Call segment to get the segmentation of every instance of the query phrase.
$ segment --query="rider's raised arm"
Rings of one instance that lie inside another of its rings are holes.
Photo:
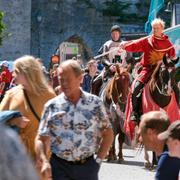
[[[119,50],[120,52],[122,48],[123,49],[129,52],[143,52],[147,45],[148,37],[144,37],[136,40],[124,41],[120,43],[119,48]]]

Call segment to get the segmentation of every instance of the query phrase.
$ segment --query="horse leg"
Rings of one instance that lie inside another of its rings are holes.
[[[123,161],[124,161],[122,150],[125,137],[125,134],[120,130],[118,139],[119,145],[119,150],[118,157],[119,157],[118,161],[121,163]]]
[[[155,164],[156,166],[158,162],[157,157],[155,152],[153,152],[152,159],[152,163],[153,167]]]
[[[149,156],[148,152],[144,146],[144,157],[145,161],[144,165],[146,169],[151,169],[152,167],[152,162],[151,164],[149,160]]]
[[[115,161],[117,159],[115,149],[115,140],[114,140],[109,151],[108,157],[107,161],[110,162]]]

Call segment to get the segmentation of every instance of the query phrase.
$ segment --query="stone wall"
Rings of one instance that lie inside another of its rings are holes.
[[[0,10],[4,12],[5,16],[4,17],[4,22],[6,26],[6,30],[5,37],[2,42],[3,44],[0,48],[0,60],[4,60],[5,59],[9,60],[13,60],[25,54],[30,54],[30,50],[31,42],[30,44],[31,34],[31,15],[30,17],[31,11],[31,1],[27,0],[1,0],[0,3]]]
[[[110,29],[113,24],[117,24],[116,18],[111,17],[104,17],[101,13],[97,11],[100,1],[94,1],[96,8],[92,7],[88,7],[87,3],[81,3],[76,0],[62,1],[56,0],[46,1],[40,1],[32,0],[32,9],[35,9],[32,14],[32,47],[31,52],[36,55],[42,58],[47,62],[55,51],[59,44],[67,40],[73,36],[79,37],[92,53],[89,53],[95,55],[100,47],[104,42],[110,38]],[[130,25],[118,24],[121,26],[123,33],[139,33],[143,32],[143,25]]]
[[[7,25],[7,30],[11,35],[5,38],[3,42],[3,46],[0,47],[0,58],[14,59],[24,54],[31,54],[35,56],[40,57],[44,60],[46,65],[48,65],[52,54],[54,54],[60,43],[67,40],[72,39],[72,37],[77,37],[77,39],[81,39],[82,44],[88,49],[88,54],[86,57],[95,55],[100,46],[107,40],[110,38],[110,29],[113,24],[118,24],[121,26],[123,33],[142,33],[144,30],[144,24],[137,25],[136,23],[130,25],[126,24],[120,24],[117,22],[117,18],[103,16],[101,12],[97,11],[105,0],[35,0],[0,0],[0,9],[5,12],[5,16],[4,20]],[[137,0],[133,1],[137,3]],[[91,2],[93,2],[93,7]]]

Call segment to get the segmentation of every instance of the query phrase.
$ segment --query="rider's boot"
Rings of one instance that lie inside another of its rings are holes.
[[[134,122],[139,123],[140,119],[140,112],[141,98],[142,92],[144,85],[142,82],[138,81],[136,81],[134,89],[132,96],[132,111],[130,119],[132,121],[136,121]]]

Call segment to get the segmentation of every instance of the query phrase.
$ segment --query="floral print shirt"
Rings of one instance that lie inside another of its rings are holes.
[[[70,161],[74,161],[78,160],[83,159],[92,155],[97,152],[101,139],[101,135],[102,131],[106,128],[112,128],[110,123],[103,103],[100,98],[84,91],[83,90],[80,98],[76,105],[75,105],[68,100],[64,93],[62,93],[58,96],[52,99],[46,103],[42,116],[39,129],[39,135],[44,136],[51,136],[51,151],[59,157],[66,160]]]

